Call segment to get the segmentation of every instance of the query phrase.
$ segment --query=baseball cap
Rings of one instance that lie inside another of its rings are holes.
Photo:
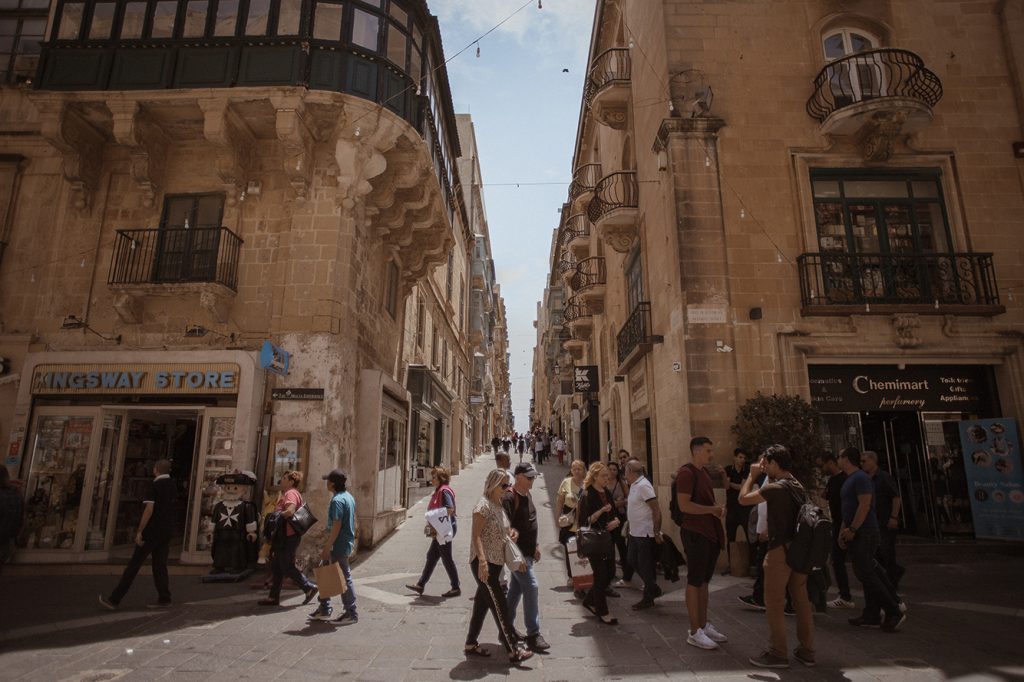
[[[347,474],[342,468],[337,468],[322,477],[323,480],[328,480],[334,483],[343,483],[347,481]]]
[[[524,462],[517,465],[514,470],[514,475],[524,475],[529,478],[533,478],[537,477],[538,473],[535,467],[530,463]]]

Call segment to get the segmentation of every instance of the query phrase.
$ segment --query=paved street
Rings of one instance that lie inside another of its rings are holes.
[[[47,576],[18,573],[0,578],[0,680],[229,680],[250,679],[467,680],[513,678],[518,680],[647,679],[700,680],[779,679],[777,673],[750,668],[745,659],[759,652],[767,634],[762,614],[741,609],[736,597],[747,593],[749,580],[715,577],[711,619],[731,640],[718,652],[704,652],[686,645],[681,583],[667,583],[659,607],[637,614],[628,608],[640,595],[630,588],[609,603],[621,626],[609,629],[584,613],[567,587],[551,506],[563,469],[546,465],[534,488],[545,558],[539,563],[543,633],[553,646],[549,655],[536,656],[519,669],[510,668],[500,650],[493,620],[486,621],[481,640],[495,655],[489,660],[461,656],[475,586],[468,570],[469,511],[494,460],[486,456],[452,480],[463,514],[455,554],[463,581],[463,597],[445,601],[436,596],[449,588],[440,564],[423,598],[410,594],[403,586],[417,578],[428,543],[422,533],[423,499],[409,512],[410,520],[373,552],[361,554],[355,568],[360,623],[344,628],[308,622],[297,592],[288,593],[284,608],[269,610],[254,605],[260,594],[246,585],[201,585],[197,575],[171,576],[176,605],[171,611],[152,612],[143,607],[154,595],[150,577],[141,576],[117,613],[98,610],[95,594],[111,589],[114,575]],[[894,635],[847,626],[848,610],[816,617],[819,667],[781,671],[781,679],[842,680],[1024,679],[1024,591],[1019,580],[1021,557],[996,550],[919,549],[907,561],[906,596],[912,609],[904,630]]]

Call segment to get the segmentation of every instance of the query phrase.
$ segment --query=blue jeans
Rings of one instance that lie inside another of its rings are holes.
[[[533,557],[526,557],[526,564],[527,568],[525,572],[510,571],[511,578],[509,582],[507,598],[508,606],[508,621],[514,625],[518,603],[522,595],[524,606],[524,618],[527,636],[537,636],[540,631],[539,604],[539,586],[533,570],[534,561]]]
[[[345,593],[341,595],[344,611],[354,616],[357,616],[356,605],[356,597],[348,557],[344,557],[337,555],[332,552],[331,559],[338,562],[345,578],[347,589]],[[320,605],[323,610],[330,606],[330,598],[319,599]]]

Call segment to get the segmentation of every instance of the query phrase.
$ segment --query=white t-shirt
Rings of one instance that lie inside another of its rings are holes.
[[[646,477],[640,476],[630,487],[627,502],[627,516],[629,523],[629,536],[634,537],[654,537],[655,533],[653,512],[647,502],[657,497],[652,484]]]
[[[564,450],[566,449],[566,445],[564,441],[561,439],[559,439],[555,441],[555,449],[556,451],[560,450]]]

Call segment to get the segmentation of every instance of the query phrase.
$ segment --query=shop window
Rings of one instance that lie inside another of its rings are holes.
[[[399,270],[394,261],[390,261],[387,266],[385,289],[385,297],[384,301],[386,310],[392,319],[397,319],[399,281]]]
[[[276,34],[280,36],[293,35],[298,35],[300,31],[302,11],[302,0],[280,0]]]
[[[187,38],[193,38],[202,37],[205,35],[208,4],[207,0],[190,0],[186,4],[182,33],[182,37]]]
[[[245,34],[251,36],[266,35],[270,8],[270,0],[249,0]]]
[[[62,11],[59,24],[57,36],[57,40],[73,40],[78,39],[81,27],[84,10],[84,3],[80,2],[65,2],[62,6]]]
[[[339,41],[341,37],[343,5],[336,3],[317,1],[314,17],[313,34],[314,39],[322,40]]]
[[[151,38],[169,38],[173,37],[174,27],[177,9],[177,3],[167,0],[156,1],[153,16],[151,34]]]
[[[22,16],[13,15],[0,18],[0,80],[7,82],[20,82],[30,79],[34,76],[38,62],[38,55],[40,51],[40,43],[44,35],[47,21],[45,15],[38,12],[34,15]]]
[[[214,35],[219,37],[230,36],[234,36],[236,31],[239,5],[238,0],[219,0],[217,4],[214,29]]]
[[[138,39],[142,38],[144,29],[147,6],[147,2],[129,2],[125,3],[121,25],[120,39]]]
[[[381,18],[375,14],[359,9],[353,9],[352,43],[357,46],[375,52],[379,51],[379,44],[381,24]]]

